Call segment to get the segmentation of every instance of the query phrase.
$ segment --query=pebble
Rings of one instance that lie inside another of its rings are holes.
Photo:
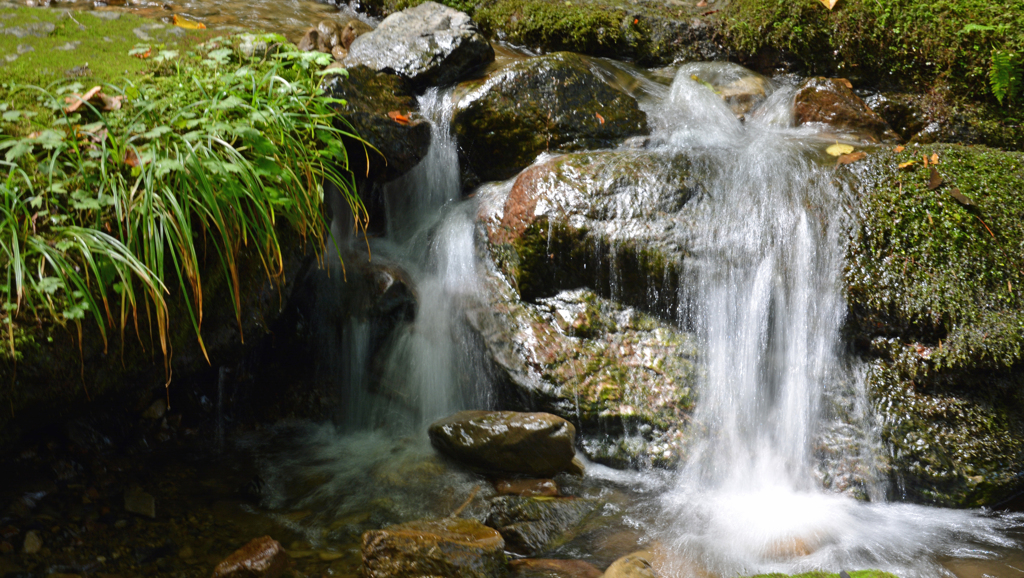
[[[42,540],[37,531],[33,530],[27,532],[25,538],[23,546],[23,553],[28,554],[37,554],[41,549],[43,544]]]
[[[124,506],[127,511],[151,518],[156,518],[154,497],[138,488],[131,488],[125,490],[124,499]]]
[[[16,48],[17,54],[23,54],[34,51],[34,47],[30,45],[26,44],[19,44]]]

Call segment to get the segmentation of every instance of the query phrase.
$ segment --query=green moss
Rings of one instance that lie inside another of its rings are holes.
[[[0,70],[5,82],[46,86],[55,81],[78,79],[82,82],[107,83],[133,77],[152,67],[152,62],[129,55],[129,50],[145,41],[135,34],[136,30],[150,37],[153,48],[187,49],[211,35],[204,30],[193,31],[119,12],[102,12],[64,11],[45,8],[0,8],[0,28],[36,32],[20,38],[10,33],[0,35],[0,54],[19,56],[13,61],[0,60]],[[45,24],[53,24],[52,32],[47,28]]]
[[[566,50],[591,54],[607,53],[624,42],[624,32],[621,26],[626,17],[625,10],[614,8],[596,9],[587,3],[555,2],[544,0],[500,0],[485,5],[474,13],[474,18],[490,33],[500,32],[509,42],[536,47],[543,47],[548,50]]]
[[[924,370],[1009,369],[1021,361],[1024,341],[1024,154],[955,146],[910,147],[900,153],[884,152],[874,155],[864,170],[860,228],[854,241],[847,277],[851,300],[857,308],[869,310],[892,326],[888,334],[902,333],[906,340],[923,343]],[[932,168],[936,168],[945,183],[934,191],[927,187]],[[963,206],[951,194],[954,187],[976,204],[971,207]],[[922,157],[938,155],[939,165],[924,169]],[[911,161],[916,163],[901,171],[897,165]]]
[[[726,30],[732,44],[743,52],[754,53],[764,49],[783,50],[800,60],[814,72],[835,72],[855,78],[871,77],[873,81],[911,86],[918,81],[932,84],[937,80],[954,86],[958,91],[972,96],[990,98],[987,75],[992,47],[1020,51],[1024,48],[1024,0],[994,3],[983,0],[895,0],[887,3],[870,0],[841,0],[831,12],[816,2],[793,2],[786,0],[739,0],[729,4],[725,12]]]

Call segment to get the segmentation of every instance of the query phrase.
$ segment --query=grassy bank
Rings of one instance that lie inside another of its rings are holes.
[[[40,9],[0,10],[0,24],[32,32],[17,39],[0,91],[0,236],[3,240],[0,262],[7,283],[0,284],[0,317],[7,343],[1,355],[17,358],[19,345],[48,324],[93,325],[105,344],[111,329],[139,331],[138,318],[153,321],[160,348],[168,355],[168,334],[190,330],[198,337],[203,319],[203,276],[222,276],[230,285],[235,316],[240,326],[239,253],[256,254],[267,276],[278,276],[282,268],[281,226],[296,232],[307,242],[321,247],[327,241],[322,186],[328,179],[345,191],[352,191],[336,115],[318,87],[326,55],[299,52],[275,35],[245,35],[223,38],[123,15],[115,19]],[[168,317],[168,299],[173,293],[182,296],[187,315]]]

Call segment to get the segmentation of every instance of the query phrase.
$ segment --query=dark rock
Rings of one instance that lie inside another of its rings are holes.
[[[925,144],[940,143],[977,144],[1009,150],[1024,150],[1024,130],[1019,122],[1015,123],[1009,122],[1001,112],[992,107],[946,93],[934,92],[918,94],[895,92],[873,94],[864,101],[891,125],[898,135],[907,142]]]
[[[580,560],[530,559],[523,559],[510,562],[511,569],[510,578],[600,578],[603,573],[591,564]]]
[[[434,2],[429,1],[386,17],[373,32],[358,37],[351,43],[345,63],[347,67],[362,65],[377,71],[399,74],[417,86],[443,85],[454,82],[493,60],[495,51],[466,14]]]
[[[290,558],[281,545],[269,536],[264,536],[252,540],[218,564],[213,571],[212,578],[275,578],[284,573],[291,563]]]
[[[408,115],[416,110],[416,101],[407,82],[397,75],[377,72],[363,66],[349,67],[347,78],[340,75],[327,76],[324,85],[329,95],[347,101],[339,109],[349,125],[340,127],[355,133],[377,150],[363,148],[362,143],[354,139],[347,140],[346,144],[353,174],[370,176],[385,181],[391,180],[405,173],[421,161],[428,151],[430,143],[430,125],[413,114],[410,123],[398,123],[387,115],[393,110]],[[368,160],[370,166],[360,165]]]
[[[433,446],[442,453],[473,468],[489,472],[538,476],[550,476],[562,472],[582,474],[582,465],[575,458],[575,428],[571,423],[554,415],[542,413],[463,411],[433,423],[429,428],[429,435]]]
[[[491,511],[486,523],[500,532],[504,539],[508,550],[522,555],[533,556],[552,550],[574,538],[587,517],[596,510],[599,504],[594,500],[578,498],[544,498],[513,496],[503,496],[492,500]]]
[[[466,172],[473,176],[467,178],[467,184],[474,185],[478,179],[484,181],[507,179],[529,164],[543,151],[569,151],[613,147],[628,137],[648,132],[646,115],[632,97],[612,87],[593,71],[584,57],[569,53],[556,53],[512,64],[487,78],[462,87],[467,92],[458,102],[453,119],[453,130],[458,138]]]
[[[899,137],[889,126],[886,121],[865,104],[852,90],[848,82],[842,79],[828,79],[821,77],[815,77],[803,82],[795,97],[794,108],[796,124],[819,123],[825,124],[840,132],[871,142],[889,142],[900,141]]]
[[[531,497],[541,496],[554,497],[559,495],[559,490],[555,481],[550,479],[504,479],[494,481],[494,486],[499,495],[513,495]]]
[[[373,30],[371,26],[359,20],[354,19],[344,24],[336,21],[324,20],[307,30],[297,46],[298,50],[309,51],[316,51],[333,54],[336,58],[340,59],[346,55],[348,49],[356,38]]]
[[[443,576],[447,578],[498,578],[506,575],[506,562],[503,539],[498,532],[474,520],[450,518],[441,520],[423,520],[406,523],[364,533],[362,549],[364,575],[368,578],[418,578],[426,576]]]

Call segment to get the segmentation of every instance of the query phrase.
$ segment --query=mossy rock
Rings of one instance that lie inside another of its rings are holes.
[[[890,475],[906,499],[950,506],[992,505],[1020,488],[1024,467],[1024,380],[1020,369],[1024,363],[1024,196],[1024,154],[973,147],[934,145],[875,153],[859,169],[862,219],[851,244],[846,280],[851,312],[846,330],[858,351],[872,361],[868,377],[869,390],[882,423],[882,438],[891,450]]]
[[[473,175],[469,185],[476,184],[477,180],[490,181],[510,178],[527,166],[543,151],[564,152],[613,147],[629,136],[648,134],[647,119],[635,99],[608,84],[593,71],[585,58],[571,53],[558,53],[513,63],[483,80],[473,82],[456,106],[452,122],[453,133],[458,137],[464,169]]]

